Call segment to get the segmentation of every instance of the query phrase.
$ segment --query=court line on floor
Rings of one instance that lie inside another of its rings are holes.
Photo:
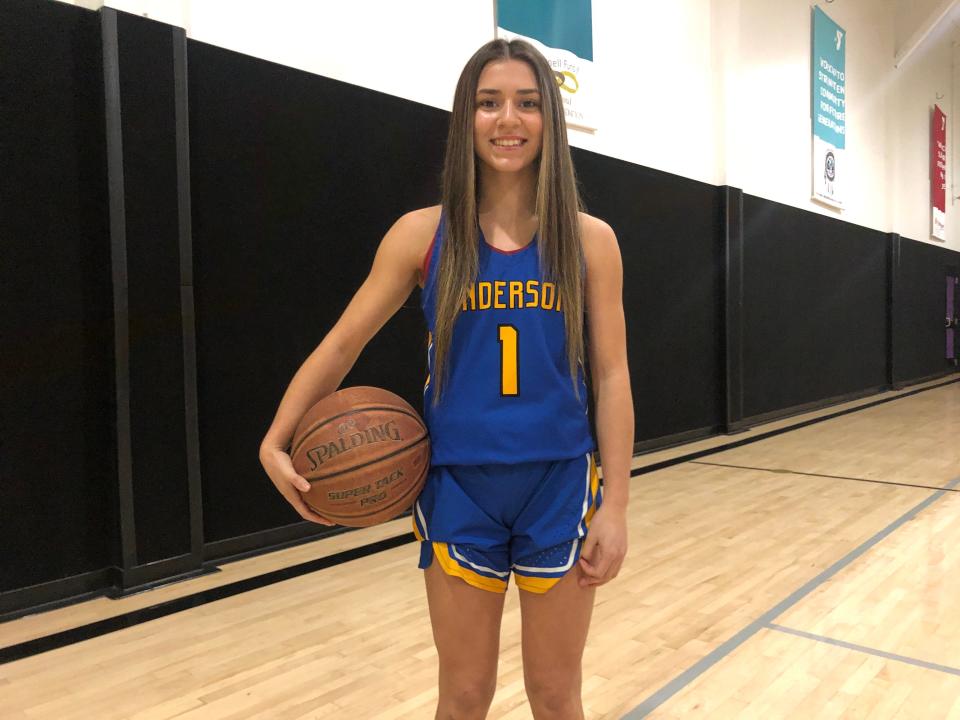
[[[315,560],[310,561],[163,602],[147,608],[139,609],[10,646],[0,648],[0,665],[120,630],[240,593],[256,589],[415,541],[413,533],[407,533]],[[921,388],[780,428],[735,441],[632,469],[631,478],[759,441],[810,425],[935,389],[958,383],[960,379],[952,379],[945,382]]]
[[[787,469],[764,468],[722,463],[714,463],[699,461],[691,461],[691,464],[737,469],[758,471],[776,474],[791,474],[809,477],[814,477],[872,483],[935,491],[945,489],[941,486],[932,486],[875,479],[861,478],[815,473],[811,473]],[[960,489],[948,489],[949,492],[960,493]]]
[[[881,650],[837,639],[811,633],[773,623],[767,623],[766,628],[808,639],[860,652],[917,666],[923,668],[960,676],[960,669],[944,665]]]
[[[956,477],[946,486],[922,501],[815,577],[793,592],[786,598],[745,627],[693,665],[656,691],[623,717],[624,720],[638,720],[645,717],[693,682],[800,601],[917,515],[945,495],[948,490],[960,484],[960,477]]]

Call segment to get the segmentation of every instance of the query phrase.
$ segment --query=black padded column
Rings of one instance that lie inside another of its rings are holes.
[[[897,381],[897,348],[898,340],[901,336],[898,326],[898,291],[901,262],[901,235],[892,232],[888,236],[887,282],[887,384],[892,389],[900,389],[904,384]]]
[[[121,594],[201,571],[202,555],[191,251],[185,37],[183,30],[104,7],[101,13],[103,45],[111,249],[114,292],[118,454],[118,492],[120,512],[121,562],[116,582]]]
[[[747,427],[743,420],[743,227],[743,190],[725,185],[722,189],[722,226],[724,249],[724,405],[724,433],[731,434],[743,431]]]

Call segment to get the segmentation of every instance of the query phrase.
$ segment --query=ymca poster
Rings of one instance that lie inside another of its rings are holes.
[[[496,0],[496,37],[508,40],[519,38],[530,42],[544,55],[555,71],[568,125],[586,129],[596,129],[592,104],[593,62],[592,17],[591,0]]]
[[[814,199],[839,208],[843,206],[845,175],[844,155],[846,130],[845,58],[846,32],[818,7],[814,7],[812,21],[812,58],[811,73],[812,103],[811,110],[813,143],[812,168],[812,195]]]

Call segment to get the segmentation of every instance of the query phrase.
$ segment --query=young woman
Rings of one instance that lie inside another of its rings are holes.
[[[261,447],[260,460],[276,487],[304,519],[331,525],[306,507],[298,492],[309,487],[295,472],[285,451],[297,422],[311,405],[336,390],[366,344],[420,284],[430,339],[424,411],[432,443],[431,470],[413,514],[440,668],[437,718],[484,718],[494,695],[504,594],[512,571],[520,591],[524,680],[534,718],[581,718],[581,661],[596,589],[617,575],[627,547],[626,510],[633,437],[633,413],[626,357],[621,258],[611,227],[580,211],[559,89],[547,61],[526,42],[497,40],[484,45],[466,64],[456,88],[445,162],[442,205],[414,211],[400,218],[382,240],[370,273],[339,320],[293,378]],[[601,505],[588,420],[583,365],[588,358],[605,483]]]

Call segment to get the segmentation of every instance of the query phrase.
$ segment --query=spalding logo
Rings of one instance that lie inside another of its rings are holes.
[[[335,441],[324,443],[308,450],[307,455],[312,464],[310,470],[315,470],[328,460],[338,455],[366,445],[382,442],[399,441],[403,440],[394,420],[378,425],[369,426],[362,431],[356,431],[346,435],[340,429],[349,423],[342,423],[338,428],[343,436]]]

